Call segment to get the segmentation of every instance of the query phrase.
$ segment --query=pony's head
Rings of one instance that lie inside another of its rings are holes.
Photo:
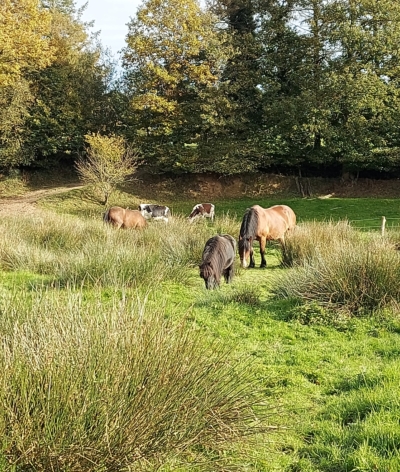
[[[199,266],[200,272],[200,277],[204,279],[205,284],[206,288],[211,290],[215,288],[219,285],[214,273],[210,263],[208,262],[204,262]]]
[[[247,261],[250,255],[252,245],[253,237],[239,237],[238,247],[239,251],[239,254],[241,265],[244,269],[248,266]]]
[[[204,209],[202,205],[197,203],[188,217],[188,218],[191,223],[197,218],[200,216],[202,216],[204,212]]]

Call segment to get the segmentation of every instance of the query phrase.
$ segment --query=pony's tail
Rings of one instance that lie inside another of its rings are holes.
[[[109,223],[109,210],[103,214],[103,220],[105,223]]]

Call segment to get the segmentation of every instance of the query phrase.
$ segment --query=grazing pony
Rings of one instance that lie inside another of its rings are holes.
[[[247,260],[250,255],[250,262],[249,267],[255,267],[253,251],[253,240],[259,241],[260,246],[261,262],[260,267],[266,267],[265,250],[267,240],[278,240],[283,247],[286,232],[294,228],[296,224],[296,216],[293,210],[289,207],[285,205],[276,205],[269,208],[265,209],[258,205],[255,205],[247,209],[242,221],[239,237],[239,253],[241,264],[244,269],[247,265]]]
[[[169,207],[155,204],[139,204],[138,209],[141,213],[143,217],[147,219],[162,220],[168,222],[169,217],[171,216]]]
[[[210,218],[212,222],[214,220],[215,212],[215,208],[214,204],[208,203],[198,203],[200,204],[196,204],[193,208],[192,211],[188,217],[189,221],[192,222],[196,219],[199,218]]]
[[[213,289],[219,286],[221,277],[223,274],[226,283],[230,283],[234,274],[234,264],[236,248],[236,242],[234,238],[227,234],[213,236],[207,241],[202,256],[202,262],[200,266],[200,277],[204,279],[205,283],[207,289]]]
[[[146,220],[138,210],[125,209],[121,207],[116,206],[112,207],[105,213],[103,218],[104,222],[112,224],[115,228],[127,228],[140,229],[144,228],[147,224]]]

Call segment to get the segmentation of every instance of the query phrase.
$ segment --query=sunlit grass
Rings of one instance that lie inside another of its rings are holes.
[[[206,239],[220,231],[236,236],[244,210],[254,202],[267,206],[277,199],[246,199],[216,202],[216,222],[204,221],[191,225],[183,218],[175,217],[168,226],[152,222],[144,232],[116,231],[103,225],[101,218],[102,206],[90,201],[78,190],[39,204],[58,211],[45,217],[4,218],[1,222],[0,257],[2,272],[0,335],[3,343],[2,355],[14,368],[3,370],[2,392],[7,422],[0,423],[3,470],[22,463],[36,470],[138,470],[172,472],[231,470],[255,472],[327,472],[350,470],[376,470],[380,472],[398,471],[398,389],[400,378],[396,363],[400,352],[400,318],[396,302],[340,320],[310,299],[308,304],[290,299],[277,300],[271,296],[282,276],[293,277],[293,288],[298,281],[296,269],[281,266],[280,248],[272,242],[267,248],[268,269],[240,269],[237,264],[233,283],[212,292],[205,289],[197,268]],[[220,443],[204,436],[188,423],[166,427],[163,415],[145,423],[156,427],[154,450],[144,448],[140,461],[133,437],[143,431],[128,421],[137,405],[129,400],[134,389],[133,372],[165,381],[166,391],[155,382],[149,390],[152,408],[164,404],[173,411],[167,398],[174,392],[176,403],[195,406],[195,410],[181,409],[197,426],[204,416],[198,402],[198,382],[205,377],[194,369],[188,379],[184,369],[186,357],[203,372],[209,373],[213,388],[228,386],[249,380],[258,402],[268,407],[267,434],[256,434],[249,440],[238,433]],[[305,233],[292,248],[291,258],[298,266],[306,262],[312,266],[321,240],[332,255],[331,270],[335,252],[353,241],[354,219],[389,217],[398,211],[397,201],[356,200],[337,199],[329,201],[290,198],[279,202],[291,205],[299,216],[299,231],[307,221],[315,230],[315,239]],[[171,206],[175,216],[190,210],[193,202],[174,200]],[[122,193],[114,203],[132,207],[140,197]],[[213,352],[230,352],[222,366],[228,377],[217,369]],[[394,254],[398,235],[391,229],[386,236]],[[361,251],[344,260],[347,274]],[[354,242],[363,245],[370,236],[354,233]],[[137,322],[142,315],[148,319],[147,332]],[[354,287],[364,287],[356,282],[361,270],[353,271]],[[372,258],[371,271],[377,272],[377,261]],[[176,446],[181,431],[186,441]],[[373,228],[374,239],[380,232]],[[333,233],[337,225],[340,235]]]
[[[400,303],[400,290],[398,282],[400,275],[400,254],[391,241],[376,234],[360,233],[349,226],[347,222],[333,224],[309,223],[298,227],[291,237],[287,239],[283,257],[284,263],[296,267],[291,271],[286,273],[278,282],[273,290],[278,296],[298,298],[304,302],[317,302],[321,305],[346,309],[350,313],[357,314],[366,310],[371,311]]]

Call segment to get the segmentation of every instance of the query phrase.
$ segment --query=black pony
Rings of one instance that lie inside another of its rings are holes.
[[[208,240],[203,251],[202,260],[202,264],[199,266],[200,270],[200,275],[204,280],[207,289],[213,289],[219,286],[221,276],[224,276],[226,283],[230,283],[234,274],[234,265],[236,246],[236,242],[234,238],[227,234],[222,235],[216,235]]]

